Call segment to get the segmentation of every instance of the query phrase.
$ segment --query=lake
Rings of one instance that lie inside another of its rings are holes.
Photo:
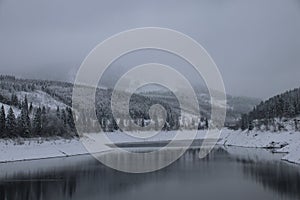
[[[272,200],[283,199],[300,199],[300,167],[280,161],[281,154],[272,154],[269,150],[259,149],[251,149],[232,147],[216,147],[204,160],[198,157],[199,149],[195,148],[189,150],[178,160],[168,167],[155,172],[144,174],[130,174],[116,171],[103,165],[91,156],[78,156],[72,157],[10,163],[0,164],[0,200],[63,200],[67,199],[106,200],[131,200],[135,199],[152,200],[169,199],[176,200],[185,199],[189,200],[194,199],[220,199],[224,200],[241,199],[249,200],[256,199]]]

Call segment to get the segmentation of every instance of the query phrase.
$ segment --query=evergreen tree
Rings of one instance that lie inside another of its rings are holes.
[[[294,104],[290,103],[288,105],[288,112],[287,116],[290,117],[294,117],[296,114],[296,110],[294,106]]]
[[[145,127],[145,120],[146,119],[142,118],[141,125],[141,127]]]
[[[249,131],[253,130],[254,127],[253,122],[252,120],[249,120],[248,125],[248,129]]]
[[[36,110],[36,111],[33,121],[33,135],[36,136],[41,136],[42,128],[42,111],[40,107]]]
[[[241,128],[242,130],[246,130],[248,127],[248,115],[247,114],[243,114],[241,120]]]
[[[23,106],[27,113],[28,113],[29,109],[28,106],[28,102],[27,95],[25,95],[25,100],[24,98]]]
[[[67,114],[67,123],[69,127],[71,132],[74,134],[76,133],[76,129],[74,120],[72,110],[71,108],[67,108],[66,110]]]
[[[19,131],[20,136],[25,137],[29,137],[31,136],[30,127],[30,120],[28,110],[28,103],[25,102],[27,102],[27,98],[25,95],[25,100],[22,107],[20,116],[18,121]]]
[[[29,108],[29,112],[31,115],[33,108],[33,106],[31,101]]]
[[[10,106],[10,108],[8,112],[6,125],[6,129],[8,137],[13,138],[11,137],[16,137],[17,135],[17,127],[15,115],[12,108]]]
[[[119,128],[113,116],[112,115],[110,122],[111,120],[111,124],[110,131],[113,132],[114,130],[118,130]]]
[[[57,118],[58,118],[62,117],[60,115],[60,109],[58,105],[56,111]]]
[[[42,114],[46,114],[46,109],[44,105],[42,108]]]
[[[2,105],[0,113],[0,138],[4,138],[6,135],[6,118],[4,106]]]
[[[62,122],[64,127],[66,128],[67,126],[67,118],[65,109],[62,109],[61,112],[60,117],[62,118],[60,118]]]
[[[14,94],[12,94],[11,99],[11,105],[18,107],[19,107],[19,102],[18,97]]]
[[[205,128],[208,129],[209,127],[209,123],[207,117],[205,120]]]
[[[43,106],[41,112],[41,134],[42,132],[44,136],[48,136],[50,135],[47,130],[46,128],[47,124],[47,120],[49,120],[47,114],[45,106]]]

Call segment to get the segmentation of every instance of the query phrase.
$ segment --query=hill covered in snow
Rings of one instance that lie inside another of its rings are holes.
[[[241,127],[244,131],[245,129],[252,130],[257,130],[274,131],[272,132],[281,131],[300,131],[300,88],[295,88],[297,89],[290,90],[261,102],[261,103],[253,108],[249,113],[242,116],[241,123]]]
[[[11,105],[16,115],[21,114],[21,103],[26,96],[30,107],[36,108],[41,107],[54,111],[58,108],[63,109],[71,107],[72,99],[73,84],[65,82],[43,80],[21,79],[11,76],[0,76],[0,105],[3,104],[7,113]],[[165,128],[169,130],[174,130],[178,128],[178,122],[176,122],[181,114],[179,103],[175,95],[172,92],[156,90],[158,91],[149,91],[146,93],[137,93],[133,95],[130,101],[130,113],[132,118],[138,120],[149,120],[149,109],[152,105],[157,104],[163,105],[167,111],[167,122],[168,124]],[[112,116],[110,101],[111,98],[112,90],[107,88],[97,88],[96,99],[95,104],[98,118],[101,123],[102,128],[107,131],[112,131],[118,129]],[[219,105],[227,108],[227,116],[226,120],[227,124],[234,123],[238,121],[242,113],[249,112],[260,100],[252,98],[242,97],[234,97],[227,94],[227,105]],[[199,88],[197,94],[201,115],[204,118],[209,119],[210,113],[210,97],[207,90]],[[91,122],[86,119],[82,119],[87,123]],[[82,102],[83,108],[84,110],[84,102]],[[190,108],[191,112],[193,112],[193,108]],[[84,112],[78,111],[79,114]],[[91,126],[88,123],[87,127]],[[86,114],[84,117],[88,117]]]

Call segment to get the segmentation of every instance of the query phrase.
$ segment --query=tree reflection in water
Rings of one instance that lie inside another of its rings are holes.
[[[253,184],[256,183],[256,187],[262,187],[266,189],[268,193],[278,193],[278,200],[287,197],[290,199],[300,199],[300,182],[299,167],[294,167],[278,161],[270,162],[257,162],[247,158],[243,159],[230,155],[227,151],[222,148],[216,148],[205,158],[200,160],[198,156],[200,149],[190,149],[178,160],[167,168],[155,172],[144,174],[130,174],[119,172],[104,166],[90,156],[82,156],[66,158],[14,163],[0,164],[0,200],[40,200],[81,199],[119,199],[128,200],[133,198],[132,195],[139,195],[146,199],[156,199],[165,198],[170,196],[174,199],[181,199],[185,197],[188,199],[197,199],[200,195],[204,199],[209,199],[213,195],[222,199],[229,199],[226,195],[234,193],[235,188],[241,187],[245,182]],[[107,154],[106,159],[113,159],[118,158],[129,165],[135,165],[123,155]],[[218,193],[209,193],[205,187],[207,182],[213,183],[213,187],[218,188]],[[163,152],[161,159],[167,158],[175,149]],[[231,181],[237,184],[231,186],[225,185],[227,190],[223,189],[224,183]],[[148,194],[147,191],[152,191],[153,188],[162,190]],[[201,184],[203,188],[199,187]]]

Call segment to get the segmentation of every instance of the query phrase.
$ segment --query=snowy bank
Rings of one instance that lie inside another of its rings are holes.
[[[116,143],[132,142],[163,141],[167,141],[171,140],[176,136],[176,132],[163,132],[147,139],[139,139],[129,136],[124,133],[120,132],[113,132],[115,133],[97,134],[89,134],[88,137],[84,137],[80,139],[50,139],[40,138],[26,139],[6,140],[0,139],[0,163],[7,162],[20,161],[41,159],[72,156],[79,155],[89,154],[90,152],[94,153],[98,153],[105,152],[112,149],[105,144]],[[205,130],[197,134],[197,138],[203,138],[205,134]],[[183,139],[186,134],[192,134],[188,131],[186,132],[179,132]],[[141,133],[145,137],[155,133],[146,132],[148,133]],[[109,140],[105,139],[109,137]]]
[[[96,153],[111,150],[106,144],[117,143],[153,142],[158,142],[169,141],[175,138],[177,132],[173,131],[168,132],[161,132],[155,135],[153,132],[144,133],[140,133],[144,138],[138,139],[121,132],[108,133],[104,134],[89,134],[89,136],[82,139],[81,140],[77,139],[68,140],[64,139],[49,140],[33,139],[28,139],[20,143],[12,140],[0,140],[0,162],[6,162],[38,159],[62,157],[87,154],[90,152]],[[218,145],[229,146],[233,146],[253,148],[270,148],[274,152],[283,154],[276,154],[282,159],[294,163],[300,164],[300,132],[264,132],[254,131],[250,132],[234,131],[223,128]],[[193,135],[194,131],[180,131],[178,132],[180,140],[181,139],[189,138],[188,135]],[[205,130],[197,131],[196,139],[201,140],[205,138],[207,133]],[[111,143],[107,142],[108,137]]]
[[[288,153],[282,157],[282,160],[288,161],[294,163],[300,164],[300,132],[278,132],[256,131],[250,131],[252,132],[244,131],[233,131],[225,129],[223,130],[221,135],[221,139],[217,144],[228,146],[250,147],[251,148],[269,148],[274,149],[273,152],[278,153]]]
[[[71,156],[88,154],[89,153],[79,139],[69,139],[71,140],[63,139],[53,139],[49,140],[41,139],[27,139],[25,140],[14,141],[12,140],[0,140],[0,163],[18,161],[33,160],[51,158],[66,157]],[[105,149],[97,149],[97,152],[95,150],[93,153],[105,151]],[[95,142],[86,138],[85,141],[91,143]]]

